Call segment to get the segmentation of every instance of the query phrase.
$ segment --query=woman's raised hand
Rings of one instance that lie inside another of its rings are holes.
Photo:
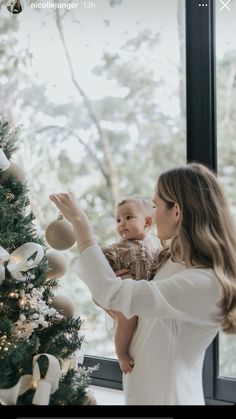
[[[87,216],[80,206],[77,202],[73,193],[69,192],[70,193],[54,193],[49,196],[50,200],[55,204],[62,214],[68,221],[72,223],[74,230],[78,246],[80,252],[84,250],[92,244],[96,242],[91,225]]]
[[[54,193],[49,196],[49,199],[55,204],[62,214],[67,220],[73,224],[73,223],[77,221],[81,221],[85,218],[87,218],[86,214],[84,212],[76,201],[75,196],[70,192],[66,193]]]

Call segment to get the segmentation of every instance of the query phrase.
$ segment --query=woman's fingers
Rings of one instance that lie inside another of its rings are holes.
[[[56,203],[57,202],[65,202],[63,203],[67,202],[72,201],[72,197],[73,199],[74,197],[72,193],[54,193],[49,195],[49,199]]]
[[[54,194],[56,193],[49,195],[49,199],[59,208],[60,207],[60,203],[59,194]]]
[[[59,194],[52,193],[54,194],[50,194],[49,197],[50,200],[55,201],[57,199],[57,195]]]
[[[51,194],[49,195],[49,199],[56,204],[56,205],[61,203],[62,201],[62,194],[56,193]]]

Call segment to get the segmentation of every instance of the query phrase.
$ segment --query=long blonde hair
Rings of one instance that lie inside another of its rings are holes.
[[[214,172],[203,165],[198,163],[191,163],[162,173],[158,179],[156,187],[156,193],[160,198],[166,202],[167,209],[173,207],[177,202],[181,210],[181,216],[176,236],[172,238],[170,244],[166,245],[160,254],[159,259],[159,268],[171,256],[174,261],[184,261],[187,267],[193,266],[213,269],[223,289],[223,297],[219,304],[221,308],[222,318],[221,325],[224,332],[229,333],[236,333],[236,231],[226,198],[222,188]]]

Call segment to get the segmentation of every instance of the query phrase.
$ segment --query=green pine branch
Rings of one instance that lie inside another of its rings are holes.
[[[79,333],[83,322],[78,316],[67,320],[56,316],[56,310],[49,311],[53,295],[53,288],[57,281],[53,279],[48,279],[46,274],[48,270],[48,262],[46,255],[38,265],[38,266],[22,273],[22,278],[13,278],[7,267],[7,262],[3,265],[5,269],[5,277],[0,283],[0,389],[12,388],[24,374],[32,374],[32,364],[34,356],[43,353],[47,353],[56,357],[60,363],[80,349],[85,337]],[[6,177],[4,173],[0,173],[0,246],[10,254],[25,243],[32,242],[40,244],[46,252],[47,247],[43,238],[38,235],[33,223],[35,216],[30,210],[29,189],[27,185],[22,183],[12,176]],[[83,404],[86,397],[86,389],[90,382],[90,377],[92,370],[80,367],[77,371],[69,370],[67,374],[62,375],[58,390],[50,397],[50,404]],[[19,130],[11,127],[8,122],[0,120],[0,147],[10,161],[18,147],[19,137]],[[31,389],[18,398],[17,405],[31,405],[35,390]],[[42,379],[47,371],[47,357],[41,356],[38,361]],[[36,319],[33,324],[31,318]]]

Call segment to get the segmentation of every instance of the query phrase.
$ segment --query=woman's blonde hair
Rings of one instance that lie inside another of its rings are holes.
[[[213,269],[223,289],[223,297],[219,304],[220,304],[222,315],[221,327],[227,333],[236,333],[236,231],[225,195],[215,173],[202,164],[196,163],[191,163],[184,166],[167,171],[161,174],[157,182],[156,189],[156,193],[160,198],[166,202],[167,208],[172,208],[177,202],[181,210],[181,215],[177,234],[171,241],[169,245],[165,244],[164,248],[160,254],[158,268],[171,256],[174,261],[183,261],[183,256],[185,264],[189,267],[193,266]]]

